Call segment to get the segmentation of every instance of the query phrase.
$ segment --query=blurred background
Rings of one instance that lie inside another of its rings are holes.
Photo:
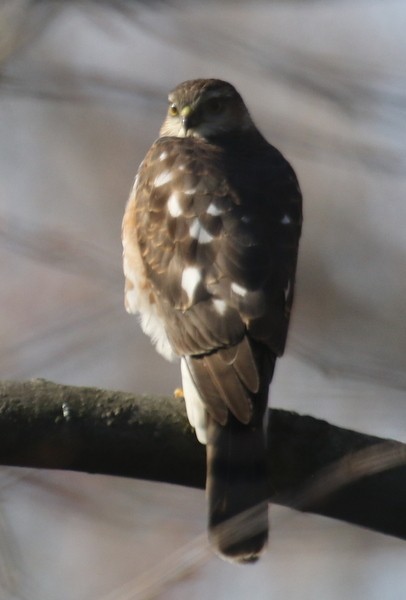
[[[272,405],[305,413],[364,432],[406,441],[406,140],[406,8],[403,0],[302,0],[234,2],[155,1],[53,1],[3,0],[0,4],[0,303],[0,369],[2,379],[48,378],[57,382],[168,395],[180,384],[179,367],[161,359],[123,307],[120,230],[123,210],[139,163],[158,132],[166,110],[167,92],[183,79],[217,76],[233,83],[241,93],[262,133],[290,159],[299,177],[305,201],[296,301],[286,355],[278,364],[271,396]],[[354,599],[399,600],[406,585],[406,547],[402,541],[320,517],[305,515],[276,506],[271,508],[272,533],[269,550],[258,565],[236,569],[212,556],[206,546],[204,492],[172,486],[81,474],[2,469],[0,480],[0,590],[4,600],[108,600],[212,598]]]

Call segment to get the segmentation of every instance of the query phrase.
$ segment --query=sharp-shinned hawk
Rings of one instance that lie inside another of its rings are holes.
[[[158,351],[166,358],[180,357],[183,389],[188,417],[200,441],[207,444],[207,487],[211,542],[220,555],[238,562],[251,562],[258,557],[267,539],[269,490],[267,472],[266,433],[268,394],[276,357],[283,354],[292,304],[299,239],[302,221],[301,194],[294,171],[278,150],[267,142],[255,126],[241,97],[231,84],[215,79],[198,79],[181,83],[169,95],[169,109],[157,139],[140,165],[123,219],[125,301],[128,312],[140,314],[142,328],[152,339]],[[239,521],[241,513],[247,517]]]

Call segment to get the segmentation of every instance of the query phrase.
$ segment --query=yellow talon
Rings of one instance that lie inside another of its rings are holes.
[[[174,397],[179,399],[180,398],[184,398],[184,393],[182,388],[176,388],[173,393]]]

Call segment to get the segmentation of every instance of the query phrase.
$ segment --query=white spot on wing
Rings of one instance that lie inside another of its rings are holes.
[[[186,190],[183,192],[187,195],[191,195],[195,194],[196,190],[196,188],[191,188]]]
[[[62,405],[62,413],[64,418],[68,421],[69,421],[71,417],[71,413],[69,404],[65,402],[63,402]]]
[[[170,196],[167,203],[168,210],[170,214],[173,218],[177,218],[178,217],[182,214],[182,210],[181,206],[179,202],[179,193],[175,190]]]
[[[165,151],[164,151],[160,154],[159,159],[161,161],[165,160],[168,156],[168,153]]]
[[[292,221],[289,215],[287,214],[285,214],[283,218],[281,220],[281,224],[286,225],[291,223]]]
[[[220,299],[213,299],[213,302],[214,308],[219,315],[222,316],[225,314],[227,307],[227,305],[225,301]]]
[[[204,244],[210,243],[213,239],[213,237],[201,224],[197,218],[193,220],[193,221],[189,229],[189,234],[193,239],[197,239],[199,243]]]
[[[210,203],[210,204],[207,209],[206,213],[212,216],[219,216],[223,211],[213,203]]]
[[[231,290],[236,294],[242,297],[245,297],[248,292],[248,290],[242,286],[234,282],[231,285]]]
[[[165,170],[155,177],[153,185],[156,187],[159,187],[171,181],[172,179],[172,174],[169,170]]]
[[[192,302],[195,291],[197,287],[201,281],[201,274],[200,270],[196,267],[188,267],[183,270],[182,276],[181,285],[187,294],[190,300]]]

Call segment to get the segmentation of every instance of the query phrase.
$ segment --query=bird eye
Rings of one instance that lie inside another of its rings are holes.
[[[218,114],[222,112],[224,108],[225,104],[224,104],[223,100],[222,100],[218,98],[211,98],[206,104],[206,109],[212,114]]]
[[[178,114],[178,109],[176,105],[177,104],[171,104],[168,111],[171,116],[177,116]]]

